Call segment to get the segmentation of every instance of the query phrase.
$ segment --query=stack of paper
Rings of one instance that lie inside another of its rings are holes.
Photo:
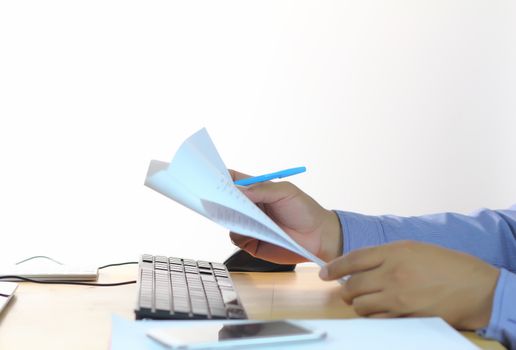
[[[217,223],[229,230],[235,232],[280,246],[296,253],[322,266],[322,261],[291,238],[252,202],[235,186],[229,173],[206,130],[203,128],[185,141],[179,148],[170,164],[155,160],[151,161],[147,175],[145,185],[189,208]]]

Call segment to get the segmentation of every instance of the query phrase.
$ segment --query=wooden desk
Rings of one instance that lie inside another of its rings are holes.
[[[130,319],[134,318],[133,311],[136,295],[136,284],[117,287],[100,287],[53,285],[43,285],[28,283],[21,283],[15,297],[0,318],[0,350],[47,349],[86,350],[109,349],[111,315],[116,314]],[[257,319],[300,318],[351,318],[356,316],[352,309],[344,304],[338,297],[338,284],[321,282],[317,276],[317,269],[310,266],[299,266],[295,273],[232,273],[234,280],[250,318]],[[135,279],[137,266],[112,267],[101,271],[100,282],[115,282]],[[499,343],[484,340],[469,332],[464,332],[466,336],[483,349],[504,349]]]

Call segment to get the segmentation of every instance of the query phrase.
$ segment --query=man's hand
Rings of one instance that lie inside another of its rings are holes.
[[[344,301],[352,306],[360,316],[381,317],[420,316],[439,316],[458,329],[473,330],[487,326],[490,318],[494,291],[499,274],[499,270],[472,256],[433,245],[408,241],[399,241],[386,245],[358,250],[334,260],[321,270],[320,277],[325,280],[333,280],[347,275],[351,277],[342,285],[341,295]]]
[[[264,182],[240,189],[250,200],[256,204],[291,237],[298,243],[323,260],[330,261],[341,254],[342,240],[339,219],[335,213],[320,206],[316,201],[289,182]],[[261,241],[234,233],[230,233],[233,243],[255,256],[265,260],[282,264],[293,264],[306,261],[306,259],[283,248]],[[230,170],[233,180],[249,177],[250,176]]]

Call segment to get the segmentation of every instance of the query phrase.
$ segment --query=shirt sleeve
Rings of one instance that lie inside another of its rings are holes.
[[[497,340],[507,345],[511,349],[516,349],[516,274],[512,273],[507,270],[502,268],[500,271],[500,276],[496,287],[495,292],[491,317],[488,327],[484,329],[477,331],[478,334],[484,337]]]
[[[345,254],[360,248],[379,245],[399,240],[413,240],[436,244],[448,248],[464,252],[477,257],[499,268],[505,268],[511,271],[516,272],[516,205],[509,209],[503,210],[496,210],[482,209],[470,215],[451,213],[445,213],[411,217],[402,217],[390,215],[378,216],[371,216],[350,212],[336,211],[339,217],[343,234],[343,250]]]
[[[452,249],[464,252],[477,257],[499,268],[501,272],[496,287],[490,323],[487,328],[478,331],[479,334],[487,338],[495,339],[516,350],[516,204],[509,209],[503,210],[482,209],[470,215],[465,215],[453,213],[445,213],[413,217],[402,217],[389,215],[379,216],[371,216],[350,212],[336,211],[339,217],[343,234],[343,249],[344,255],[354,250],[370,246],[375,246],[399,240],[413,240],[435,244]]]

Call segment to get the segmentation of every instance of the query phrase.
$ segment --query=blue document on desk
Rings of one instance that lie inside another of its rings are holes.
[[[293,321],[307,328],[325,331],[328,335],[325,339],[315,342],[296,343],[291,345],[282,345],[260,346],[259,349],[265,350],[280,349],[287,350],[294,349],[299,350],[319,348],[327,350],[357,349],[366,350],[370,349],[423,350],[478,350],[478,348],[440,318],[401,318],[399,319],[346,319],[324,320],[297,320]],[[200,323],[220,324],[221,328],[225,324],[245,323],[249,321],[132,321],[113,316],[112,321],[111,350],[165,350],[165,347],[151,339],[146,335],[149,330],[154,329],[172,327],[194,327]]]
[[[296,242],[250,200],[235,186],[229,173],[207,131],[203,128],[185,140],[178,150],[170,163],[155,160],[151,161],[145,181],[145,185],[198,213],[231,231],[271,243],[292,251],[322,266],[324,262]]]

